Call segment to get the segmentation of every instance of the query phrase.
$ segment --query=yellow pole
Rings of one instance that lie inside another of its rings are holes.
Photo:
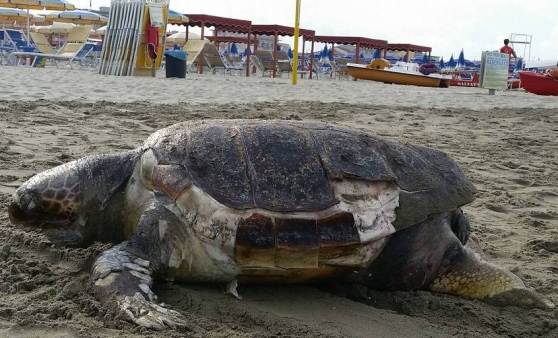
[[[295,13],[294,37],[294,49],[293,53],[292,72],[292,84],[295,85],[297,84],[298,66],[298,48],[299,36],[300,14],[301,0],[296,0]]]

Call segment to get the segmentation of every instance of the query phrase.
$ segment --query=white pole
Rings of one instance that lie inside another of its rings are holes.
[[[143,19],[145,12],[146,4],[144,0],[138,1],[139,11],[137,18],[136,17],[134,36],[133,49],[130,66],[129,70],[129,74],[133,76],[135,73],[137,58],[137,56],[141,39],[145,33],[142,31],[143,25]]]
[[[127,7],[125,1],[118,1],[118,8],[116,20],[116,25],[115,29],[116,33],[114,42],[113,43],[113,49],[114,53],[113,58],[111,64],[110,75],[119,75],[117,71],[119,64],[121,56],[121,41],[124,33],[123,22],[125,14],[126,8]]]
[[[144,10],[145,3],[144,0],[137,0],[134,4],[134,9],[133,13],[129,27],[129,34],[130,38],[126,45],[127,49],[126,58],[128,62],[126,70],[126,75],[130,76],[134,73],[137,48],[139,41],[139,35],[141,31],[141,27],[142,17]]]
[[[115,66],[116,75],[121,76],[123,71],[126,53],[125,42],[129,34],[129,24],[133,9],[133,4],[129,2],[124,2],[122,10],[123,8],[121,19],[119,22],[120,33],[119,38],[117,50],[118,52],[117,58],[118,62]]]
[[[106,28],[101,57],[101,64],[99,68],[99,74],[105,74],[108,68],[110,55],[112,52],[111,46],[112,47],[111,43],[113,36],[113,31],[111,27],[115,26],[114,25],[114,19],[111,19],[111,15],[107,24],[107,30]],[[110,9],[112,15],[113,13],[114,15],[113,8],[115,2],[116,1],[112,0]]]

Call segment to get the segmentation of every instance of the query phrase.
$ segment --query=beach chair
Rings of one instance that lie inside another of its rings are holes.
[[[30,45],[27,37],[22,30],[10,29],[3,29],[4,33],[2,51],[5,55],[4,57],[8,64],[15,65],[19,62],[22,60],[13,53],[22,52],[29,52],[34,51],[34,46]]]
[[[187,72],[193,71],[196,72],[197,66],[197,61],[200,54],[203,49],[206,42],[205,40],[197,40],[189,39],[184,46],[183,50],[187,52]]]
[[[214,74],[219,70],[223,70],[223,74],[229,73],[231,75],[238,75],[244,68],[241,66],[235,66],[231,65],[229,61],[225,57],[217,55],[205,55],[206,64],[212,70]]]
[[[266,76],[266,73],[268,73],[270,77],[272,76],[274,67],[272,59],[266,59],[262,60],[255,54],[251,55],[250,54],[250,59],[251,65],[255,67],[261,74],[262,76]]]
[[[91,31],[92,25],[87,25],[85,26],[77,26],[72,29],[69,34],[64,45],[57,52],[52,54],[32,52],[14,52],[13,54],[19,57],[42,57],[54,61],[57,68],[59,66],[58,61],[65,62],[64,67],[69,65],[73,68],[74,61],[79,61],[86,56],[88,52],[90,52],[94,44],[86,43]]]
[[[336,66],[334,72],[334,78],[343,79],[349,79],[349,77],[347,69],[347,64],[349,60],[345,58],[339,58],[335,60],[335,62]]]

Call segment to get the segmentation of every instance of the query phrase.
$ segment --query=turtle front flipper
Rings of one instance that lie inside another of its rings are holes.
[[[121,314],[136,324],[147,328],[160,330],[168,327],[173,328],[186,325],[182,316],[177,312],[157,304],[157,298],[151,289],[153,282],[153,276],[161,266],[161,260],[166,263],[177,253],[174,241],[180,238],[166,236],[163,230],[169,228],[180,229],[180,219],[160,203],[155,203],[155,205],[147,209],[139,219],[137,231],[130,240],[105,251],[97,258],[93,266],[91,278],[94,286],[102,301],[112,306],[116,305]]]
[[[512,305],[527,308],[533,308],[550,309],[554,308],[554,304],[533,290],[526,287],[519,277],[504,269],[482,259],[480,255],[460,245],[454,245],[446,254],[445,258],[434,279],[428,286],[431,291],[445,293],[484,301],[491,304],[501,306]]]
[[[91,277],[94,286],[104,303],[116,302],[110,305],[116,305],[120,313],[136,324],[152,329],[163,329],[167,327],[175,328],[177,326],[184,325],[184,321],[178,312],[165,308],[155,303],[157,298],[151,289],[153,282],[152,273],[156,265],[126,250],[127,241],[103,252],[95,261]]]

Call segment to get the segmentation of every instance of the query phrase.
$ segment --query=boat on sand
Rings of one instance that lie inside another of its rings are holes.
[[[527,71],[520,71],[518,72],[523,88],[528,92],[539,95],[543,95],[558,96],[558,68],[546,74],[541,74],[533,72]]]
[[[436,73],[431,73],[432,70],[425,67],[421,69],[423,72],[419,71],[420,66],[417,63],[397,62],[392,66],[386,59],[375,59],[368,65],[348,63],[346,67],[348,73],[355,78],[393,84],[412,85],[428,87],[438,87],[445,88],[449,87],[452,77]]]

